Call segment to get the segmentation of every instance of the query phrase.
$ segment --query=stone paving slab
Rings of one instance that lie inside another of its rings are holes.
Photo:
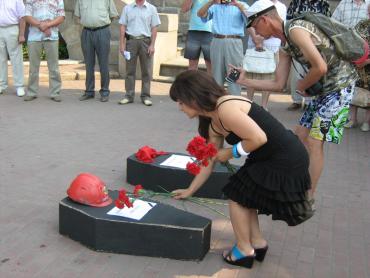
[[[263,264],[256,263],[251,270],[226,265],[221,258],[222,251],[231,247],[234,241],[231,224],[226,218],[193,204],[185,203],[185,209],[213,220],[210,251],[201,262],[184,261],[103,253],[90,250],[78,243],[58,234],[58,202],[65,197],[68,185],[78,173],[87,171],[98,175],[106,182],[109,189],[130,188],[125,181],[126,158],[143,145],[149,145],[157,149],[175,152],[184,152],[186,144],[196,133],[196,122],[187,118],[168,97],[169,84],[153,82],[152,87],[154,106],[150,107],[143,106],[137,97],[134,104],[123,106],[116,104],[122,96],[124,80],[112,80],[111,85],[112,92],[109,103],[100,103],[98,99],[81,102],[77,100],[84,88],[84,81],[67,81],[63,83],[62,103],[49,101],[46,84],[42,83],[38,99],[28,103],[15,96],[13,87],[0,97],[0,204],[0,277],[119,277],[198,278],[203,277],[232,278],[261,277],[323,277],[370,277],[370,133],[364,133],[357,129],[346,130],[342,145],[325,145],[325,166],[316,197],[317,212],[313,218],[301,225],[292,227],[264,216],[260,218],[261,226],[270,246],[269,252]],[[291,103],[288,95],[273,95],[270,104],[270,112],[292,129],[299,118],[300,112],[287,112],[286,107]],[[183,210],[182,202],[171,200],[164,201]],[[216,206],[220,210],[227,214],[227,206]],[[363,120],[364,114],[362,110],[359,116]],[[261,101],[258,95],[256,101]]]

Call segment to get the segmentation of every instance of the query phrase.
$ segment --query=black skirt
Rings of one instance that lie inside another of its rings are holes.
[[[308,199],[307,191],[311,188],[310,176],[308,170],[308,166],[309,162],[308,155],[304,147],[298,140],[289,143],[289,151],[275,153],[272,157],[268,155],[263,159],[247,158],[245,164],[241,167],[237,173],[230,177],[229,183],[223,189],[224,194],[230,199],[248,208],[257,209],[259,214],[272,215],[272,219],[285,221],[290,226],[294,226],[303,222],[312,217],[314,213]],[[265,151],[261,148],[260,153]]]

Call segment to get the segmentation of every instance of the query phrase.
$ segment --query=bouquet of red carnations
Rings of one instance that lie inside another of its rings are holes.
[[[195,162],[189,163],[191,162],[187,163],[186,168],[188,172],[194,175],[199,174],[202,166],[206,168],[209,164],[209,160],[217,155],[217,149],[213,143],[207,143],[206,139],[200,136],[195,136],[188,144],[187,149],[188,153],[196,158]],[[231,162],[227,161],[221,163],[227,168],[230,173],[235,174],[236,170],[234,166],[229,163]]]
[[[209,160],[216,156],[217,154],[217,150],[214,144],[212,143],[207,143],[206,139],[200,136],[195,136],[188,144],[187,149],[188,153],[196,158],[197,159],[193,162],[188,162],[185,168],[189,171],[188,172],[194,175],[198,175],[200,171],[202,166],[206,168],[209,164]]]

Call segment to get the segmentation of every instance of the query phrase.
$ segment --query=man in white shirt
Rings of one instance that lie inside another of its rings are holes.
[[[332,16],[335,19],[350,28],[353,28],[359,21],[364,19],[368,19],[368,10],[369,0],[342,0],[338,5],[335,10]]]
[[[156,7],[145,0],[136,0],[136,1],[124,7],[119,22],[121,24],[120,29],[120,53],[125,56],[126,62],[125,97],[118,103],[123,105],[134,102],[135,92],[136,68],[138,57],[140,61],[142,82],[141,96],[140,94],[142,103],[147,106],[151,106],[152,102],[150,94],[150,84],[152,76],[152,63],[155,50],[155,43],[157,35],[157,29],[161,22],[157,11]]]
[[[21,97],[25,95],[24,86],[23,58],[22,49],[22,44],[25,40],[24,31],[25,33],[25,22],[24,18],[25,12],[25,7],[22,0],[4,0],[0,2],[0,81],[0,95],[4,92],[8,85],[8,68],[7,63],[9,55],[12,64],[14,85],[17,95]]]

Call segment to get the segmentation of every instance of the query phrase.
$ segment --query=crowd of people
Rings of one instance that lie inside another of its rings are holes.
[[[0,60],[6,65],[9,55],[13,70],[13,78],[17,96],[24,97],[24,101],[32,101],[37,98],[39,87],[39,74],[41,54],[44,50],[49,72],[49,91],[50,99],[56,102],[61,102],[61,78],[58,65],[59,25],[63,23],[65,19],[64,0],[25,0],[16,0],[12,1],[8,0],[0,2],[0,46]],[[152,76],[152,63],[157,31],[160,20],[156,7],[144,0],[137,0],[131,4],[126,5],[122,11],[119,21],[120,25],[120,52],[126,59],[126,78],[125,83],[126,95],[118,104],[125,104],[132,103],[135,95],[135,79],[137,60],[140,60],[142,79],[141,101],[144,105],[151,106],[150,83]],[[79,99],[83,101],[95,98],[95,80],[94,69],[97,57],[101,76],[100,97],[100,102],[108,102],[110,93],[109,86],[110,81],[109,70],[109,61],[111,34],[110,27],[111,22],[119,16],[113,0],[96,1],[84,0],[77,0],[75,4],[74,15],[82,26],[81,47],[86,68],[86,77],[85,90]],[[29,77],[27,90],[25,89],[22,46],[26,41],[29,60]],[[7,67],[1,67],[0,72],[0,95],[8,88],[8,76]],[[25,37],[26,23],[29,27],[27,37],[27,42]]]
[[[355,106],[351,105],[352,96],[356,91],[355,83],[358,78],[356,66],[351,62],[338,55],[334,43],[317,24],[298,16],[308,11],[331,17],[330,7],[326,0],[293,0],[288,8],[278,0],[257,0],[250,6],[237,0],[184,0],[181,11],[190,13],[189,28],[184,56],[189,60],[189,70],[177,76],[170,90],[170,96],[189,118],[199,118],[199,133],[218,147],[217,157],[195,177],[187,189],[178,189],[173,192],[175,198],[180,199],[189,197],[197,191],[211,174],[215,162],[244,157],[245,163],[224,187],[224,193],[229,199],[230,216],[237,244],[222,256],[227,263],[251,268],[254,260],[263,261],[269,246],[259,227],[258,214],[272,215],[272,219],[285,221],[290,226],[298,225],[314,215],[315,192],[324,166],[324,142],[339,144],[342,140],[344,126],[351,127],[357,122]],[[44,1],[38,0],[17,1],[2,1],[0,24],[1,58],[6,63],[8,54],[13,66],[14,85],[17,95],[29,102],[37,98],[40,55],[43,48],[48,62],[50,99],[60,103],[61,80],[58,65],[58,27],[65,19],[63,0]],[[150,93],[151,67],[158,27],[160,22],[156,7],[144,0],[137,0],[131,4],[125,6],[120,15],[120,52],[126,59],[125,97],[118,104],[125,105],[134,102],[137,59],[140,60],[142,78],[141,101],[146,106],[152,106]],[[106,103],[109,99],[109,73],[108,62],[110,47],[110,22],[119,16],[113,0],[97,1],[77,0],[74,13],[83,27],[81,42],[86,68],[86,90],[79,100],[83,101],[95,98],[94,66],[97,55],[101,76],[100,100]],[[269,93],[283,90],[288,82],[291,71],[290,85],[293,103],[287,110],[303,109],[303,114],[294,132],[289,131],[267,111]],[[350,27],[354,27],[359,21],[369,18],[369,0],[342,0],[334,11],[332,18]],[[244,51],[243,41],[248,32],[249,36],[247,47],[262,52],[268,50],[273,52],[276,69],[271,73],[246,72],[243,66]],[[25,23],[30,25],[27,41],[30,63],[28,89],[24,90],[22,50],[21,45],[25,40]],[[7,72],[4,66],[0,71],[0,93],[7,88]],[[251,101],[254,91],[262,91],[262,108]],[[225,80],[231,68],[239,75],[225,88]],[[205,60],[207,72],[197,70],[201,52]],[[248,99],[240,95],[242,86],[247,87]],[[364,131],[369,131],[369,122],[365,122],[360,128]],[[224,140],[233,147],[224,146]],[[370,122],[369,109],[366,120]],[[312,96],[313,89],[318,95]]]

